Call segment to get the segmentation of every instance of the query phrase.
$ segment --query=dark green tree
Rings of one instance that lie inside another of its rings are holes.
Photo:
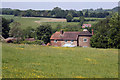
[[[19,9],[15,9],[13,13],[15,17],[16,16],[19,16],[21,12]]]
[[[88,10],[86,11],[84,16],[87,17],[89,17]]]
[[[109,25],[110,25],[110,29],[107,31],[109,31],[108,38],[109,36],[108,42],[109,40],[109,46],[111,47],[120,48],[120,15],[117,14],[119,13],[115,13],[110,20]]]
[[[82,26],[84,22],[84,16],[80,16],[79,21],[80,19],[80,21],[79,25]]]
[[[71,22],[73,18],[73,17],[70,13],[66,16],[67,22]]]
[[[46,45],[49,41],[50,43],[50,38],[52,34],[52,29],[50,25],[40,25],[40,26],[36,28],[37,39],[44,41],[44,42]]]
[[[83,12],[81,11],[80,10],[78,15],[80,16],[83,16]]]
[[[65,18],[66,14],[66,12],[60,8],[59,7],[56,7],[52,10],[51,15],[52,13],[53,17],[60,18]]]
[[[27,38],[36,38],[35,30],[31,27],[27,27],[24,31],[24,37]]]
[[[120,48],[120,40],[119,42],[120,38],[120,29],[119,24],[120,26],[120,20],[119,22],[120,16],[117,14],[119,13],[117,13],[113,15],[112,18],[109,19],[109,18],[106,19],[101,21],[98,23],[93,27],[95,31],[96,32],[94,36],[92,36],[91,41],[91,43],[90,43],[92,47],[103,48]]]
[[[8,38],[9,36],[9,31],[10,29],[9,24],[10,22],[4,18],[2,18],[2,35],[4,38]]]
[[[95,13],[90,13],[90,17],[96,17],[96,13],[94,12]]]

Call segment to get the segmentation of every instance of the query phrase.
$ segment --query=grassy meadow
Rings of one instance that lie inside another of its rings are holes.
[[[2,15],[4,18],[9,19],[14,19],[14,22],[19,22],[20,23],[20,27],[24,29],[28,27],[36,28],[37,27],[40,25],[44,24],[48,24],[51,25],[52,28],[56,28],[59,24],[62,28],[63,27],[67,25],[74,25],[72,26],[77,25],[80,23],[78,22],[66,22],[66,19],[52,18],[37,17],[21,17],[10,15]],[[84,18],[87,19],[94,19],[97,21],[86,21],[83,23],[87,24],[91,24],[94,25],[95,24],[100,20],[105,19],[103,18]],[[78,19],[80,17],[74,17],[74,19]],[[13,23],[11,23],[10,26],[11,28],[13,25]]]
[[[66,20],[67,19],[50,18],[38,17],[21,17],[10,15],[2,15],[4,18],[9,19],[14,19],[14,22],[19,22],[20,24],[19,28],[20,27],[24,29],[28,27],[36,28],[37,27],[43,24],[50,24],[52,28],[54,28],[58,26],[56,25],[61,25],[61,27],[66,25],[70,25],[74,23],[67,23]],[[11,22],[10,27],[12,27],[14,23],[12,23]],[[76,23],[74,21],[75,25]]]
[[[99,21],[104,19],[106,18],[95,18],[89,17],[85,17],[85,20],[96,20],[94,21],[85,21],[84,24],[91,24],[92,26],[98,22]],[[79,19],[79,17],[74,17],[74,19]]]
[[[82,48],[78,47],[74,48],[56,47],[48,46],[30,45],[18,44],[9,44],[3,43],[2,46],[2,77],[5,78],[117,78],[118,76],[118,50],[116,49],[105,49],[87,48]]]

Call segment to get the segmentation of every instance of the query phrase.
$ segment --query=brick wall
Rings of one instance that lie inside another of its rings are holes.
[[[90,38],[92,37],[88,36],[79,36],[78,41],[79,46],[82,47],[90,47]],[[84,39],[87,39],[87,42],[84,42]]]
[[[69,41],[65,42],[66,41],[60,41],[54,42],[54,40],[51,40],[51,46],[63,46],[65,44],[71,44],[77,46],[77,41],[72,41],[74,42]]]
[[[51,46],[61,46],[61,41],[54,42],[54,40],[51,40]]]
[[[66,41],[62,41],[62,46],[65,44],[69,44],[77,46],[77,41],[72,41],[74,42],[69,41],[65,42]]]
[[[90,40],[91,36],[79,36],[78,41],[72,41],[74,42],[69,41],[65,42],[66,41],[60,41],[54,42],[54,40],[51,40],[51,46],[63,46],[65,44],[71,44],[76,46],[85,47],[90,47]],[[84,39],[87,39],[86,43],[85,41],[84,43]],[[78,42],[78,46],[77,44]]]

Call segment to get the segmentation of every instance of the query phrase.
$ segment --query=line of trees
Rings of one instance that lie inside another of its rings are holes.
[[[33,9],[25,10],[14,9],[6,8],[2,8],[2,14],[11,15],[17,16],[30,17],[48,17],[61,18],[66,18],[67,15],[70,14],[74,17],[79,17],[83,14],[82,11],[70,10],[62,10],[61,8],[57,7],[53,8],[55,9],[49,10],[31,10]]]
[[[109,15],[109,12],[108,11],[98,12],[94,10],[92,12],[89,10],[83,11],[85,10],[81,11],[78,11],[70,9],[72,10],[62,10],[61,8],[57,7],[53,8],[55,9],[49,10],[31,10],[33,9],[25,10],[14,9],[6,8],[2,8],[2,14],[11,15],[17,16],[30,17],[47,17],[62,18],[66,18],[67,14],[69,17],[71,15],[73,17],[78,17],[82,16],[87,17],[92,17],[103,18]]]

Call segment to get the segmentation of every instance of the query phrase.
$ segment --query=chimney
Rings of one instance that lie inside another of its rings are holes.
[[[92,28],[92,35],[94,35],[94,30]]]
[[[63,34],[65,32],[62,30],[61,29],[60,34]]]

